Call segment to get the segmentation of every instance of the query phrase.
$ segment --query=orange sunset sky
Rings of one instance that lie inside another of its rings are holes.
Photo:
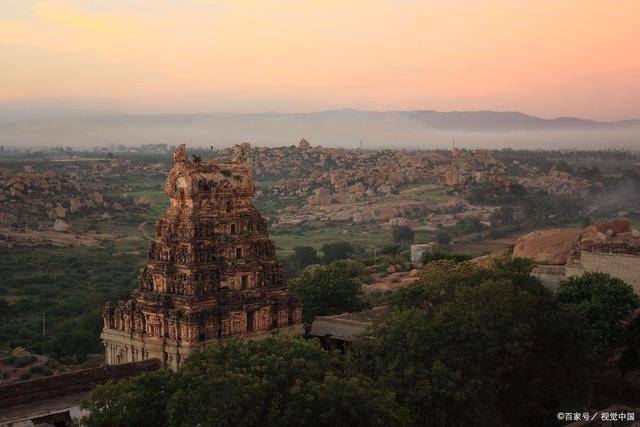
[[[471,1],[353,0],[0,0],[0,107],[75,108],[114,109],[133,112],[252,111],[314,111],[335,108],[469,110],[485,109],[519,111],[544,117],[577,116],[606,120],[640,118],[640,0],[477,0]]]

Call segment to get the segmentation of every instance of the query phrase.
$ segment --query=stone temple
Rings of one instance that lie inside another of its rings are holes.
[[[155,241],[149,246],[146,266],[141,270],[138,287],[129,301],[121,301],[116,305],[106,304],[103,315],[104,327],[102,334],[107,364],[117,364],[154,358],[158,358],[164,367],[177,369],[187,357],[223,340],[235,337],[250,338],[280,332],[298,332],[301,324],[301,307],[296,298],[290,295],[285,273],[276,259],[274,242],[268,238],[266,222],[251,203],[256,186],[247,162],[249,144],[237,145],[233,163],[189,161],[184,144],[174,154],[175,163],[167,179],[165,189],[171,203],[163,217],[157,222]]]

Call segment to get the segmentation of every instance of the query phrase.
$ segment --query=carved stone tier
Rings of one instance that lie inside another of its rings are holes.
[[[190,162],[183,144],[174,155],[175,163],[168,176],[165,188],[171,204],[156,226],[156,240],[149,245],[147,263],[140,273],[138,286],[129,301],[121,301],[115,306],[107,302],[104,311],[104,327],[102,336],[106,349],[106,364],[124,363],[154,357],[160,359],[163,366],[177,369],[186,357],[222,340],[234,337],[249,338],[282,331],[299,331],[301,323],[301,306],[289,292],[285,274],[275,255],[275,244],[268,238],[266,222],[251,203],[255,190],[254,179],[246,163],[248,144],[238,145],[234,163]]]

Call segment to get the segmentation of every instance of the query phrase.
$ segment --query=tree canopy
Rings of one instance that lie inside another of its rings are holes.
[[[531,274],[532,264],[527,260],[497,261],[491,269],[481,268],[470,262],[441,259],[425,264],[416,283],[393,293],[388,299],[394,309],[391,318],[373,327],[354,340],[348,357],[323,351],[317,342],[278,337],[258,341],[222,343],[188,359],[177,374],[161,371],[118,383],[97,388],[85,406],[89,411],[87,426],[133,425],[186,426],[288,426],[406,426],[537,426],[556,425],[557,411],[581,411],[589,404],[594,376],[613,349],[624,349],[620,363],[623,370],[636,369],[639,364],[640,320],[626,324],[639,302],[628,284],[604,274],[590,274],[563,282],[557,291],[548,290]],[[307,267],[292,288],[302,300],[306,322],[318,315],[357,310],[360,266],[352,260]]]
[[[325,244],[320,248],[324,255],[323,257],[323,261],[325,264],[329,264],[334,261],[338,260],[351,258],[355,253],[355,249],[350,243],[343,241],[338,242]]]
[[[407,224],[402,226],[397,226],[392,229],[392,238],[394,242],[399,243],[407,243],[409,244],[414,242],[415,234],[413,230]]]
[[[192,356],[185,362],[185,367],[174,374],[168,371],[159,371],[117,383],[98,387],[83,406],[90,413],[82,422],[90,427],[153,425],[158,426],[292,426],[402,426],[408,423],[407,411],[396,402],[393,393],[372,386],[370,379],[347,374],[344,357],[324,352],[317,342],[281,337],[245,342],[234,341],[211,347],[201,354]]]
[[[349,311],[357,311],[363,306],[358,297],[361,285],[359,281],[355,280],[351,273],[345,269],[334,265],[324,266],[315,265],[307,268],[291,285],[292,292],[300,299],[303,309],[302,317],[305,322],[310,322],[317,316],[336,314]]]
[[[399,401],[412,415],[412,425],[544,425],[555,420],[555,414],[559,409],[576,408],[589,396],[593,361],[587,325],[580,313],[555,301],[553,295],[540,285],[520,286],[504,278],[497,280],[489,279],[478,284],[457,286],[449,297],[440,299],[426,310],[402,311],[391,321],[374,329],[370,336],[363,337],[354,344],[354,363],[359,372],[370,377],[396,393]]]
[[[590,325],[590,329],[594,335],[597,353],[603,358],[607,358],[613,350],[623,344],[626,332],[625,322],[629,319],[631,314],[639,305],[639,298],[634,292],[633,288],[620,279],[616,278],[604,273],[589,272],[577,277],[572,277],[560,283],[557,293],[557,298],[561,303],[572,305],[586,317]]]

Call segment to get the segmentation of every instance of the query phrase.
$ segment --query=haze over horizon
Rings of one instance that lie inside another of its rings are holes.
[[[129,0],[24,0],[3,2],[0,12],[0,108],[106,110],[133,113],[249,112],[264,111],[311,112],[347,107],[360,110],[517,111],[544,118],[579,117],[609,122],[640,117],[640,2],[626,0],[613,3],[600,0],[554,2],[549,0],[423,1],[409,0],[333,1]]]
[[[306,113],[280,113],[276,112],[254,113],[130,114],[81,110],[0,110],[0,144],[12,147],[58,146],[93,147],[115,144],[128,146],[163,143],[174,145],[187,142],[190,146],[223,147],[246,141],[258,146],[289,146],[304,138],[316,145],[356,148],[362,140],[366,148],[402,148],[449,149],[455,139],[457,147],[478,148],[595,149],[610,148],[640,150],[640,120],[604,122],[574,118],[544,119],[515,112],[471,111],[445,112],[426,110],[392,111],[381,112],[346,109]]]

